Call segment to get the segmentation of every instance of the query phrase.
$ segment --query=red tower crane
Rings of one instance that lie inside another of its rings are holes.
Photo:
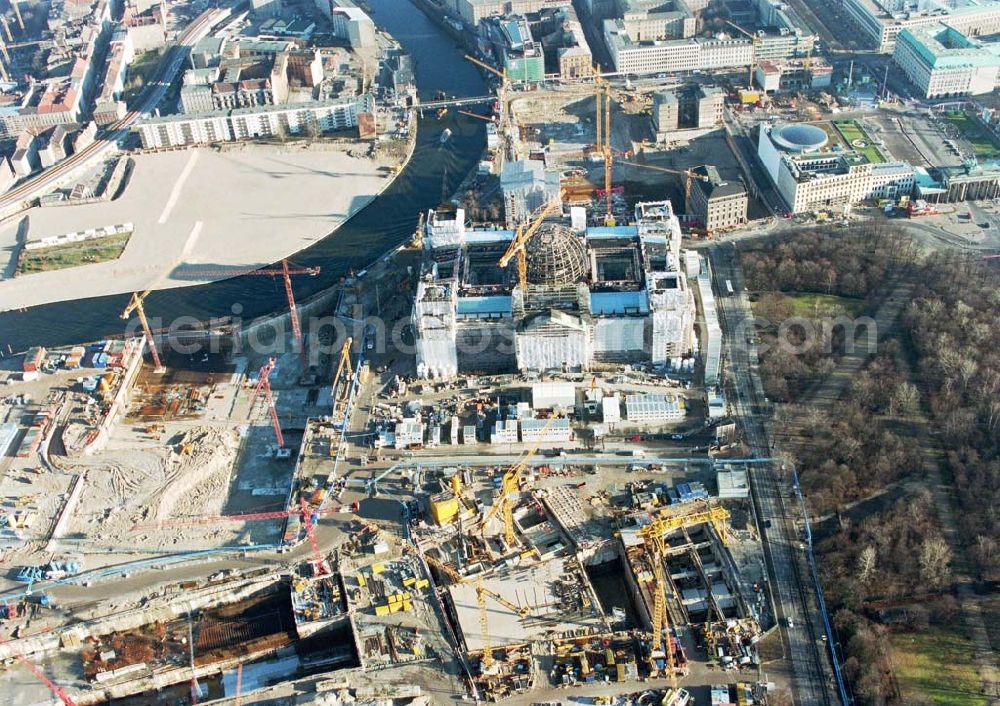
[[[8,647],[13,657],[30,671],[40,681],[66,706],[77,706],[71,698],[66,691],[49,679],[42,670],[17,650],[6,640],[0,637],[0,645],[4,645]]]
[[[320,273],[320,267],[290,267],[287,259],[282,259],[280,268],[263,268],[254,270],[242,271],[236,270],[200,269],[184,272],[189,276],[220,277],[249,276],[266,276],[283,278],[290,316],[291,325],[294,339],[300,353],[304,354],[305,350],[300,321],[294,297],[291,280],[291,275],[303,275],[314,276]]]
[[[315,526],[313,520],[313,515],[333,514],[341,511],[340,507],[335,506],[323,509],[311,507],[304,497],[300,499],[300,505],[298,509],[236,515],[226,515],[191,517],[155,522],[137,523],[131,527],[132,531],[139,531],[149,529],[161,529],[173,527],[220,524],[226,522],[259,521],[281,519],[296,515],[300,516],[305,527],[306,535],[312,550],[314,564],[317,575],[324,573],[322,554],[315,532]]]
[[[269,379],[269,377],[274,368],[276,361],[272,356],[265,365],[260,369],[258,381],[253,391],[250,402],[251,409],[263,389],[269,409],[278,444],[280,448],[285,448],[284,440],[276,410]]]

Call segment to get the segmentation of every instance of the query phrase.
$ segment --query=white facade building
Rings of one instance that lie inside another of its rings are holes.
[[[985,43],[967,36],[944,24],[937,23],[931,25],[904,29],[897,37],[893,59],[917,88],[922,97],[930,98],[986,94],[992,92],[997,85],[1000,68],[1000,43]]]
[[[871,198],[909,194],[913,189],[915,178],[912,166],[902,161],[872,163],[859,152],[840,149],[834,150],[825,149],[829,138],[823,128],[805,123],[761,126],[758,142],[758,157],[793,213],[798,213],[831,207],[840,207]]]
[[[645,74],[725,69],[750,65],[753,59],[753,46],[748,38],[690,38],[647,41],[634,39],[623,20],[604,20],[603,29],[604,37],[613,61],[616,71],[624,73]]]
[[[518,443],[518,420],[514,419],[496,420],[490,434],[490,444],[514,443]]]
[[[957,31],[968,35],[987,36],[1000,32],[1000,3],[996,0],[922,0],[915,2],[908,0],[844,0],[843,7],[860,26],[865,39],[881,53],[893,54],[898,36],[905,30],[943,22]]]
[[[395,426],[394,434],[395,438],[395,448],[400,449],[405,449],[415,445],[423,445],[425,428],[423,423],[413,418],[407,418],[398,422]]]
[[[646,424],[674,422],[684,419],[684,408],[679,399],[660,394],[630,394],[625,397],[626,417],[629,422],[640,424]]]
[[[532,403],[532,409],[574,408],[576,404],[576,389],[573,383],[561,382],[542,382],[531,385]]]
[[[526,419],[520,420],[521,436],[522,443],[566,443],[574,440],[574,435],[568,419],[563,418],[553,420],[541,419]]]
[[[320,133],[356,127],[359,112],[372,112],[373,100],[370,95],[342,100],[278,106],[271,105],[236,109],[223,113],[153,117],[140,120],[134,128],[140,135],[144,148],[159,148],[276,136],[282,129],[293,135],[305,132],[314,124]]]

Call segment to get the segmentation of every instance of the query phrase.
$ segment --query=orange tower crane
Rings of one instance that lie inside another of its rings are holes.
[[[12,656],[25,667],[40,681],[66,706],[76,706],[76,704],[64,689],[49,679],[41,669],[29,660],[8,641],[0,637],[0,645],[4,645],[9,649]]]
[[[137,313],[151,352],[155,367],[154,372],[158,374],[164,373],[165,369],[161,362],[155,343],[144,309],[143,303],[146,297],[150,294],[151,290],[147,290],[142,293],[133,293],[130,302],[123,311],[120,318],[126,321],[133,311]]]
[[[271,373],[275,367],[276,359],[271,357],[265,365],[261,367],[259,374],[259,378],[251,396],[250,405],[252,409],[261,391],[263,391],[269,408],[271,418],[279,447],[284,448],[285,444],[278,417],[269,379]]]

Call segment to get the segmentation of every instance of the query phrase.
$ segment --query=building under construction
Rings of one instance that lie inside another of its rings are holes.
[[[524,231],[467,228],[463,209],[438,209],[428,214],[423,241],[425,255],[415,301],[416,352],[418,376],[444,378],[467,372],[588,370],[596,363],[664,362],[690,353],[694,347],[694,297],[680,265],[681,229],[669,201],[637,204],[633,225],[588,227],[583,208],[573,208],[568,219],[559,214],[539,218]],[[509,250],[521,242],[518,267],[513,265]],[[507,267],[499,265],[506,256]]]

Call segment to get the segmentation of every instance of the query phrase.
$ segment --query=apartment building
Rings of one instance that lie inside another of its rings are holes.
[[[997,85],[1000,68],[1000,43],[987,43],[966,35],[942,23],[904,29],[899,33],[892,58],[924,98],[951,97],[986,94],[992,92]]]
[[[748,194],[743,184],[737,181],[726,181],[721,178],[715,166],[700,166],[693,170],[708,180],[693,180],[691,192],[691,203],[687,205],[689,214],[697,216],[709,234],[738,227],[747,222]]]
[[[234,109],[224,113],[220,112],[194,115],[177,115],[146,118],[137,122],[134,128],[139,134],[144,148],[158,148],[248,139],[278,135],[283,131],[293,135],[312,130],[327,132],[358,126],[358,114],[374,111],[374,99],[369,95],[346,99],[277,106],[268,105]]]
[[[467,26],[476,27],[485,17],[518,14],[538,13],[541,9],[563,6],[569,4],[568,0],[444,0],[443,3],[449,13],[460,18]]]

